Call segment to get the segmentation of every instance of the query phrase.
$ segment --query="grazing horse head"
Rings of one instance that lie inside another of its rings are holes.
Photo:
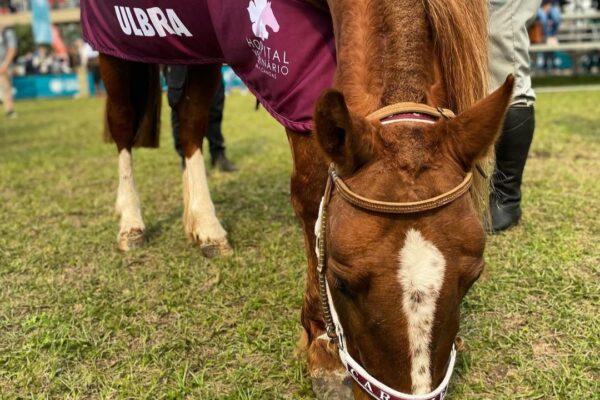
[[[386,107],[366,117],[350,110],[343,94],[335,89],[325,92],[317,103],[315,121],[321,147],[333,164],[317,227],[322,248],[320,253],[323,282],[321,291],[330,337],[334,337],[341,349],[340,357],[356,380],[354,390],[357,398],[369,398],[366,393],[384,400],[391,390],[414,394],[428,394],[438,387],[439,393],[446,390],[441,384],[449,378],[454,360],[453,345],[459,328],[459,306],[464,296],[483,270],[485,234],[471,197],[467,190],[472,169],[497,138],[512,93],[513,78],[509,77],[504,86],[454,118],[443,112],[434,119],[435,109],[420,111],[422,104],[403,114],[385,113]],[[378,392],[374,385],[384,384],[390,391]],[[373,377],[373,381],[364,380],[365,372]],[[335,314],[328,322],[328,313]]]
[[[252,29],[254,34],[261,39],[268,39],[269,33],[266,27],[270,27],[274,32],[278,32],[280,28],[279,24],[273,12],[270,1],[262,0],[251,0],[248,9],[252,23],[253,21]]]

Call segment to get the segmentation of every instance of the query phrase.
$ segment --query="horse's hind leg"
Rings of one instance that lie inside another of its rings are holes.
[[[119,249],[125,251],[141,246],[144,241],[144,235],[145,226],[142,218],[140,201],[134,183],[132,157],[131,151],[135,137],[135,112],[131,97],[132,63],[112,57],[101,55],[100,59],[102,76],[107,92],[106,108],[108,128],[112,138],[116,144],[119,155],[119,184],[115,209],[120,218],[120,227],[117,239]]]
[[[183,98],[177,106],[177,110],[180,122],[180,138],[185,157],[185,166],[183,174],[184,218],[184,228],[189,239],[200,245],[204,255],[208,257],[231,254],[232,250],[227,239],[227,234],[216,217],[215,210],[209,191],[202,149],[202,142],[208,126],[208,113],[211,102],[219,83],[220,75],[220,65],[204,65],[202,66],[190,66]]]

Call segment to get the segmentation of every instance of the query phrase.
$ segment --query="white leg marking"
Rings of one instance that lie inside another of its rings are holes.
[[[411,229],[407,233],[405,243],[400,253],[400,266],[398,274],[398,278],[403,290],[403,309],[407,317],[409,343],[412,363],[411,372],[412,390],[413,394],[425,394],[431,391],[431,360],[430,349],[431,335],[437,300],[443,283],[446,263],[442,254],[432,243],[424,239],[419,231]]]
[[[186,232],[193,240],[201,243],[208,243],[216,241],[224,241],[227,234],[216,217],[215,210],[210,194],[207,181],[203,155],[199,149],[190,158],[186,158],[186,167],[183,174],[184,200],[184,221]]]
[[[145,227],[142,219],[141,208],[139,197],[135,188],[132,164],[132,158],[131,154],[127,149],[123,149],[119,154],[119,182],[117,198],[115,207],[117,214],[121,215],[119,238],[124,234],[137,229],[144,232]]]

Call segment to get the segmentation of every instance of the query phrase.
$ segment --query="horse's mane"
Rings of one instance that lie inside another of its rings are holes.
[[[458,114],[472,106],[475,102],[487,95],[488,89],[488,13],[487,0],[423,0],[433,33],[435,51],[440,65],[447,95],[448,107],[452,109]],[[487,158],[478,162],[484,174],[475,174],[475,181],[472,193],[473,199],[481,219],[486,222],[488,218],[489,208],[489,177],[493,168],[493,156],[490,148]]]

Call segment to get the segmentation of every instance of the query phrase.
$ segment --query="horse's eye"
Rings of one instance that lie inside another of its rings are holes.
[[[355,294],[354,293],[346,281],[342,279],[336,274],[332,274],[334,279],[333,280],[333,285],[336,290],[345,296],[351,297]]]

